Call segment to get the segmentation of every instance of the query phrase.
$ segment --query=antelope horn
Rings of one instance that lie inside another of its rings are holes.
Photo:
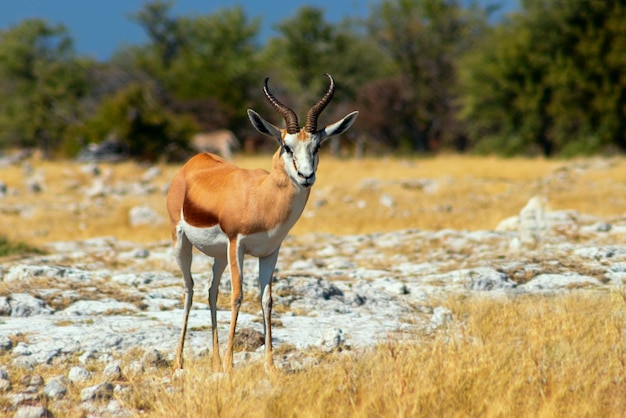
[[[274,95],[269,91],[268,83],[269,77],[266,77],[264,83],[264,92],[267,99],[270,104],[284,117],[286,124],[286,129],[289,134],[293,134],[298,133],[300,129],[298,124],[297,115],[289,108],[276,99]]]
[[[317,121],[318,117],[330,101],[332,99],[335,89],[335,84],[333,79],[330,74],[327,73],[323,74],[328,77],[330,81],[330,85],[327,92],[321,100],[311,108],[307,114],[306,124],[304,128],[306,132],[312,133],[316,132],[317,128]]]

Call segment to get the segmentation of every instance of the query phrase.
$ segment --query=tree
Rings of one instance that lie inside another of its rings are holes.
[[[151,41],[151,47],[158,61],[159,66],[164,69],[168,69],[178,53],[184,41],[184,37],[180,29],[180,25],[178,20],[170,15],[170,10],[174,4],[173,0],[165,1],[157,0],[153,2],[146,2],[142,10],[130,15],[130,18],[144,28]]]
[[[223,9],[211,15],[191,18],[181,18],[181,24],[187,41],[181,51],[180,59],[175,63],[170,74],[171,80],[167,85],[179,99],[196,99],[202,97],[213,97],[220,101],[223,105],[236,112],[243,112],[250,101],[249,96],[251,89],[258,88],[260,79],[258,65],[259,46],[255,42],[260,23],[257,19],[249,20],[240,6],[229,9]]]
[[[295,16],[281,21],[276,27],[281,36],[271,39],[264,51],[264,59],[276,80],[272,83],[276,91],[285,90],[284,100],[297,111],[305,111],[316,102],[327,88],[327,79],[321,75],[329,72],[339,84],[332,109],[325,117],[329,118],[338,117],[347,110],[336,105],[352,103],[368,81],[383,76],[389,68],[387,59],[379,50],[374,42],[358,26],[357,22],[346,20],[334,25],[325,20],[323,9],[306,6],[299,9]]]
[[[94,64],[87,60],[80,60],[75,57],[72,42],[65,28],[61,25],[52,27],[41,19],[26,19],[18,25],[0,33],[0,93],[3,99],[0,103],[0,145],[4,147],[38,147],[49,155],[62,141],[68,127],[80,119],[80,109],[76,104],[80,97],[84,96],[89,89],[85,77],[85,70]]]
[[[213,129],[227,127],[235,129],[245,121],[245,110],[251,103],[250,95],[253,88],[258,91],[261,78],[257,59],[259,48],[255,41],[259,27],[259,20],[249,20],[240,6],[220,10],[213,14],[190,17],[171,17],[172,2],[147,3],[142,10],[135,14],[134,18],[147,32],[151,41],[145,48],[124,51],[126,58],[135,55],[135,64],[158,83],[169,96],[170,109],[179,111],[185,110],[194,114],[202,129]],[[205,117],[205,112],[215,112],[219,117]],[[223,123],[216,127],[213,123]]]
[[[75,130],[75,134],[81,137],[87,142],[98,143],[106,139],[112,139],[124,145],[128,150],[131,157],[141,160],[152,161],[177,159],[184,155],[188,139],[198,128],[191,117],[183,115],[176,115],[170,112],[164,107],[163,102],[158,93],[151,84],[143,84],[133,83],[111,96],[104,99],[95,115],[85,121],[85,123]]]
[[[397,69],[398,78],[389,82],[402,84],[403,95],[401,108],[402,116],[398,118],[405,121],[401,128],[402,142],[413,149],[422,152],[456,144],[464,135],[464,129],[457,119],[457,82],[458,58],[469,49],[486,27],[488,12],[475,6],[466,10],[457,0],[384,0],[373,7],[368,24],[370,33],[394,62]]]
[[[461,79],[463,91],[463,116],[467,123],[473,142],[478,150],[511,154],[519,152],[566,155],[596,153],[611,147],[626,149],[626,80],[623,76],[626,69],[626,1],[598,2],[565,2],[554,0],[527,0],[522,3],[523,10],[509,21],[495,28],[480,47],[467,57]]]

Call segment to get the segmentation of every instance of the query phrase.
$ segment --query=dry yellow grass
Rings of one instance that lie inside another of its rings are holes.
[[[291,232],[296,235],[312,232],[329,232],[339,234],[368,233],[413,228],[432,230],[449,228],[458,229],[492,229],[501,220],[517,213],[532,196],[542,194],[548,197],[553,209],[574,209],[584,213],[610,217],[621,216],[626,203],[626,166],[623,158],[571,161],[536,159],[503,159],[487,157],[447,156],[417,159],[387,158],[358,160],[337,160],[323,154],[318,172],[318,179],[305,212]],[[128,212],[134,205],[150,205],[166,220],[164,190],[180,165],[160,165],[161,174],[148,183],[153,187],[153,193],[142,195],[133,194],[87,197],[84,190],[95,180],[92,176],[81,171],[81,165],[73,162],[49,162],[33,161],[34,172],[42,174],[44,189],[41,193],[28,192],[23,167],[13,166],[0,168],[0,177],[8,186],[10,194],[0,200],[0,233],[12,239],[38,244],[53,241],[90,238],[96,236],[115,236],[122,239],[147,243],[170,238],[167,224],[130,227]],[[148,167],[132,163],[101,165],[105,184],[115,187],[140,182]],[[246,168],[270,168],[271,156],[239,157],[234,162]],[[383,195],[393,201],[392,209],[379,203]]]
[[[238,368],[227,377],[211,374],[210,360],[189,360],[183,378],[169,382],[170,370],[164,366],[138,374],[125,373],[122,383],[133,389],[115,394],[115,398],[137,415],[161,417],[218,416],[234,417],[384,416],[623,416],[626,410],[625,293],[617,292],[594,293],[581,291],[562,296],[520,296],[504,299],[451,298],[440,303],[455,313],[451,328],[431,334],[408,335],[401,341],[393,340],[369,350],[320,356],[318,365],[267,378],[260,363]],[[532,195],[547,195],[553,209],[570,209],[606,217],[621,217],[626,203],[626,170],[623,158],[571,161],[446,156],[424,159],[367,159],[362,161],[338,160],[323,156],[309,205],[293,232],[297,235],[315,231],[341,234],[368,233],[409,228],[432,229],[490,229],[504,218],[518,213]],[[35,171],[43,172],[43,193],[28,192],[22,167],[0,167],[0,179],[6,183],[11,193],[0,200],[0,235],[34,244],[107,235],[147,243],[170,238],[167,224],[131,228],[127,210],[136,205],[150,205],[166,218],[163,190],[179,166],[160,166],[162,173],[150,182],[157,190],[148,195],[85,197],[84,190],[93,180],[77,163],[32,162]],[[101,166],[109,185],[140,181],[147,167],[131,163]],[[73,387],[62,405],[49,403],[55,416],[84,416],[79,391],[91,381]],[[47,378],[67,373],[74,361],[40,366],[31,372]],[[239,158],[235,162],[246,167],[269,167],[270,156]],[[379,204],[382,195],[389,195],[396,204],[392,209]],[[17,372],[10,377],[15,388],[21,388],[23,375]],[[142,354],[130,352],[123,360],[123,367]],[[0,411],[7,410],[9,399],[0,395]],[[9,365],[8,354],[3,354],[0,363]]]
[[[278,375],[268,379],[259,364],[237,369],[229,376],[212,375],[208,360],[191,362],[185,377],[174,382],[174,391],[169,390],[169,385],[137,385],[135,397],[143,400],[144,413],[149,416],[168,417],[208,416],[243,417],[319,417],[478,416],[622,416],[626,408],[626,353],[624,347],[624,322],[626,315],[624,294],[575,294],[557,298],[529,296],[507,300],[460,298],[445,302],[457,319],[453,327],[431,335],[423,334],[401,342],[391,341],[362,353],[340,353],[324,357],[320,364],[295,373]]]

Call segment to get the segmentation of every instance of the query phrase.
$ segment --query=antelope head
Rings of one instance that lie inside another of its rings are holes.
[[[348,130],[357,118],[358,112],[354,111],[338,121],[320,129],[317,128],[317,119],[321,113],[331,100],[335,90],[335,82],[329,74],[324,74],[329,78],[330,82],[328,90],[321,100],[308,111],[304,128],[299,127],[297,116],[294,111],[276,99],[269,89],[268,84],[269,77],[264,80],[264,92],[267,100],[285,120],[286,128],[281,129],[263,119],[259,114],[252,110],[248,110],[249,119],[256,130],[262,134],[272,137],[276,140],[281,148],[280,155],[286,172],[296,186],[308,188],[314,184],[318,160],[318,154],[321,144],[332,136],[339,135]]]

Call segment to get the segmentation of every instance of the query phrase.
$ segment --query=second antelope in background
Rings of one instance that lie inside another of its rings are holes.
[[[358,112],[352,112],[340,120],[321,129],[317,128],[317,118],[331,100],[335,90],[335,84],[331,76],[326,74],[330,82],[328,90],[322,99],[308,111],[305,126],[301,130],[295,112],[276,99],[269,89],[267,77],[263,88],[267,101],[285,118],[286,128],[281,129],[268,122],[253,110],[248,110],[249,119],[257,131],[275,139],[279,147],[274,155],[271,171],[242,169],[213,154],[207,153],[199,154],[187,162],[172,180],[167,199],[175,255],[185,282],[185,300],[182,326],[174,368],[183,367],[183,349],[189,313],[192,303],[194,285],[191,273],[192,246],[214,259],[213,276],[208,299],[211,312],[213,347],[213,367],[215,371],[222,370],[218,340],[216,308],[220,280],[225,267],[229,266],[232,279],[231,318],[228,342],[223,364],[228,371],[233,365],[233,342],[237,320],[243,297],[243,259],[246,254],[258,257],[261,307],[263,311],[265,335],[265,364],[267,371],[273,367],[271,326],[272,297],[271,292],[272,278],[281,243],[302,213],[314,183],[321,144],[330,137],[346,132],[357,118]]]
[[[213,131],[195,134],[192,138],[191,143],[191,147],[198,152],[210,152],[217,153],[226,160],[231,161],[232,159],[232,151],[239,148],[239,143],[236,137],[232,131],[223,129]]]

